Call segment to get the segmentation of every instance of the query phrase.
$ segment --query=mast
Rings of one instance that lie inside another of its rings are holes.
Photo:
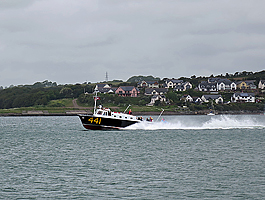
[[[97,100],[98,96],[97,98],[97,93],[99,92],[97,86],[96,86],[94,90],[95,95],[94,98],[94,115],[96,112],[96,104]]]
[[[161,111],[159,116],[156,121],[158,121],[164,111],[163,107],[162,110],[163,111]]]
[[[124,114],[127,110],[130,106],[131,106],[130,103],[126,109],[125,108]]]
[[[108,82],[108,72],[106,72],[106,79],[105,77],[106,80],[104,81]]]

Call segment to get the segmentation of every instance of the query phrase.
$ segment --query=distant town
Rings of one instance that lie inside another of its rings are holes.
[[[101,100],[104,105],[122,107],[128,104],[140,107],[167,107],[170,111],[189,112],[197,112],[214,109],[220,112],[224,112],[233,110],[238,111],[246,110],[252,112],[264,112],[265,76],[265,70],[258,72],[249,72],[245,71],[222,75],[205,77],[197,77],[194,75],[189,78],[185,77],[177,78],[165,78],[161,79],[157,77],[149,76],[134,76],[130,78],[125,82],[120,80],[107,81],[107,80],[96,83],[86,82],[73,84],[59,85],[55,82],[46,81],[34,83],[33,85],[25,85],[13,86],[6,88],[0,87],[0,109],[5,109],[36,106],[62,107],[67,106],[60,103],[59,99],[75,99],[76,104],[84,107],[88,107],[92,106],[93,102],[92,98],[94,90],[98,91],[102,97]]]

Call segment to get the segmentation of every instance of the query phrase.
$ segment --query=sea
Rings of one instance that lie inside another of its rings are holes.
[[[164,199],[265,199],[265,115],[242,115],[186,116],[163,116],[159,119],[155,115],[153,123],[145,122],[131,126],[123,130],[107,131],[94,131],[84,129],[77,116],[10,117],[0,117],[0,199]]]

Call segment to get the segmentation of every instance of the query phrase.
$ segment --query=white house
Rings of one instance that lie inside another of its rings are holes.
[[[223,99],[221,95],[203,95],[201,98],[202,101],[207,103],[208,102],[211,100],[213,100],[216,104],[220,104],[223,103]]]
[[[167,93],[168,91],[168,89],[166,88],[146,88],[145,91],[145,95],[163,95]]]
[[[231,90],[236,90],[237,87],[235,82],[233,82],[227,79],[219,79],[217,82],[217,89],[218,91]]]
[[[201,98],[199,97],[193,97],[193,102],[199,104],[201,104],[203,102]]]
[[[180,100],[184,100],[184,102],[193,102],[193,98],[189,95],[183,95]]]
[[[154,105],[156,101],[165,102],[166,102],[166,97],[163,95],[156,95],[152,96],[150,103],[147,104],[147,106],[153,106]]]
[[[250,102],[254,103],[255,101],[255,94],[253,93],[234,93],[232,97],[231,98],[231,102]]]
[[[177,91],[185,91],[192,88],[192,84],[188,82],[183,82],[179,84],[174,86],[174,90]]]
[[[212,83],[211,81],[211,83],[204,81],[202,81],[199,85],[198,87],[199,91],[207,92],[211,92],[218,91],[217,88],[217,83]]]
[[[177,85],[179,85],[183,83],[183,80],[171,79],[167,79],[165,82],[165,88],[173,88]]]
[[[110,93],[115,93],[115,92],[117,88],[118,87],[111,87],[111,85],[107,84],[97,84],[95,87],[95,89],[99,91],[101,93],[105,93],[103,94]]]
[[[138,87],[144,87],[155,88],[159,88],[159,82],[157,81],[143,81],[145,80],[142,81],[138,83]]]
[[[103,94],[110,93],[116,93],[114,92],[118,89],[116,88],[118,87],[106,88],[99,87],[98,90],[100,93],[105,93]]]
[[[260,80],[258,86],[258,88],[262,89],[262,91],[265,87],[265,80]]]
[[[101,87],[104,88],[111,88],[111,85],[107,84],[97,84],[96,87],[97,88]]]
[[[236,83],[231,81],[227,79],[215,78],[209,78],[208,81],[202,81],[199,85],[198,87],[199,91],[208,92],[222,91],[227,90],[235,90],[237,89],[237,85]]]

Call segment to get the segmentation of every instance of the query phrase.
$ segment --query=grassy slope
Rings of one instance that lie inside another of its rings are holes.
[[[51,101],[48,105],[44,106],[23,107],[21,108],[4,109],[0,109],[0,114],[16,113],[17,114],[26,113],[29,111],[46,111],[49,113],[65,113],[66,111],[75,110],[80,110],[78,109],[85,110],[92,110],[91,106],[85,105],[87,104],[82,104],[78,103],[79,107],[80,106],[84,108],[74,108],[73,105],[72,101],[73,99],[69,98],[71,99],[65,99],[55,100]],[[157,106],[150,107],[146,106],[133,106],[129,107],[131,108],[133,112],[159,112],[163,109],[162,108],[166,111],[186,111],[190,109],[184,109],[177,106],[167,106],[169,105],[161,107]],[[127,107],[127,105],[119,107],[111,104],[107,105],[104,105],[104,107],[110,107],[113,111],[120,112],[124,112],[124,111]],[[236,106],[240,106],[238,105],[229,105],[233,107]],[[264,104],[260,105],[263,109],[263,105]],[[223,106],[225,105],[219,105],[220,106],[218,107]],[[231,110],[235,110],[233,109],[231,108]]]

